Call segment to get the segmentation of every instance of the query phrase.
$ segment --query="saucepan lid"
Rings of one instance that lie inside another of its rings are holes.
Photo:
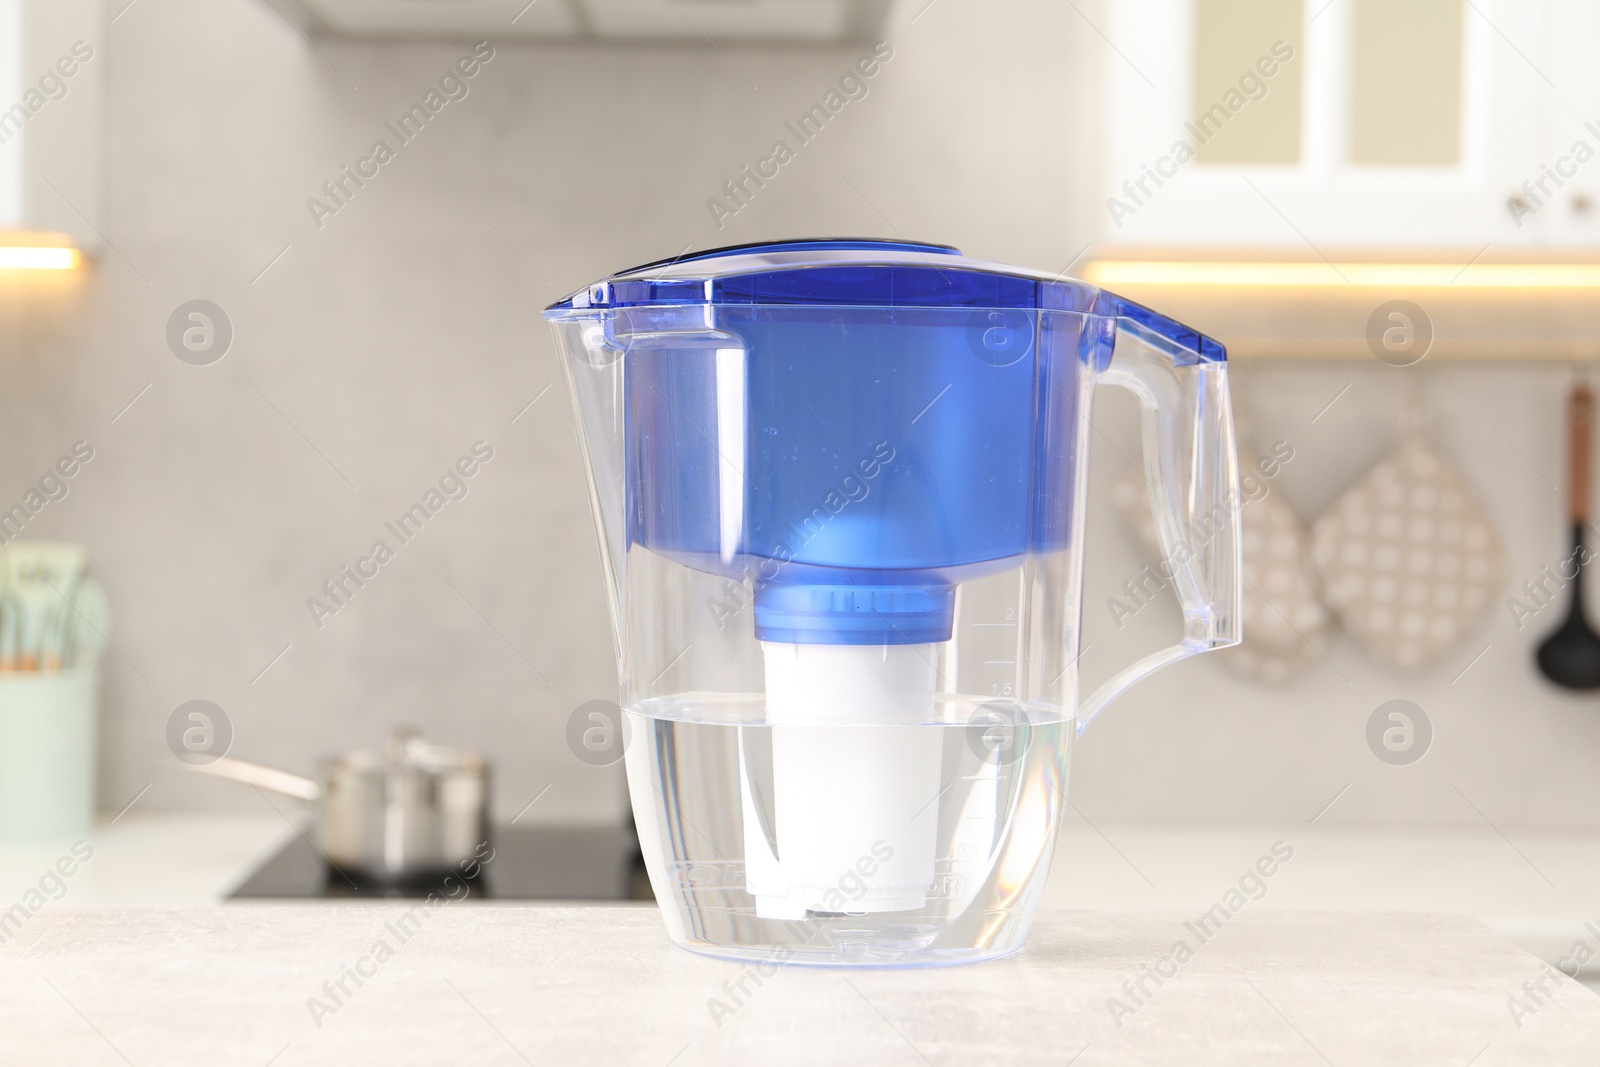
[[[487,762],[477,753],[427,742],[415,728],[399,727],[392,731],[382,749],[349,749],[324,761],[325,773],[335,774],[390,775],[430,775],[435,776],[457,774],[482,775]]]

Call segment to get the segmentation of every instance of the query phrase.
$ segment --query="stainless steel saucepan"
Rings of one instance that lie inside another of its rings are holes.
[[[318,804],[319,845],[328,861],[340,870],[392,882],[441,873],[481,859],[488,832],[488,769],[485,760],[475,753],[432,745],[408,728],[392,732],[383,750],[351,750],[320,762],[318,780],[228,757],[194,767],[201,772]]]

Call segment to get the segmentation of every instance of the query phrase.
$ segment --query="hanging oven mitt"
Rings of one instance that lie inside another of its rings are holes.
[[[1310,556],[1309,536],[1300,517],[1260,473],[1259,464],[1241,463],[1241,485],[1245,498],[1241,514],[1242,596],[1241,608],[1242,644],[1222,651],[1217,658],[1237,675],[1269,682],[1285,682],[1319,657],[1311,642],[1323,640],[1331,621],[1318,595],[1318,580]],[[1132,469],[1113,485],[1113,502],[1127,527],[1136,535],[1150,560],[1160,560],[1160,550],[1150,510],[1148,487],[1140,473]],[[1240,452],[1242,461],[1255,454],[1241,439]]]
[[[1396,667],[1415,667],[1437,661],[1453,649],[1492,610],[1494,595],[1504,580],[1507,567],[1503,546],[1474,494],[1450,463],[1427,441],[1415,418],[1410,418],[1398,448],[1364,475],[1313,525],[1313,552],[1328,605],[1336,611],[1348,633],[1374,660]]]

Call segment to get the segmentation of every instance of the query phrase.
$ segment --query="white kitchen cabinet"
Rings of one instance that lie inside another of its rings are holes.
[[[1444,247],[1468,250],[1587,245],[1600,233],[1595,204],[1600,198],[1600,73],[1592,59],[1600,34],[1600,6],[1579,0],[1120,0],[1106,8],[1108,102],[1106,200],[1100,231],[1103,246],[1273,248],[1314,258],[1329,248]],[[1289,97],[1298,117],[1287,150],[1264,143],[1257,126]],[[1219,48],[1235,59],[1244,88],[1228,100],[1213,77],[1214,98],[1201,92]],[[1252,71],[1254,56],[1271,57],[1280,41],[1271,78]],[[1415,114],[1454,115],[1457,129],[1440,129],[1440,120],[1408,120]],[[1181,143],[1201,150],[1197,158],[1179,163]],[[1372,162],[1393,155],[1418,157],[1423,162]],[[1235,140],[1227,153],[1203,141]],[[1218,34],[1230,14],[1237,32]],[[1567,171],[1557,182],[1548,169]]]
[[[1521,235],[1528,243],[1555,246],[1591,246],[1600,240],[1600,67],[1594,60],[1600,41],[1600,7],[1591,0],[1548,0],[1527,6],[1546,8],[1538,61],[1555,85],[1542,85],[1543,106],[1538,116],[1542,152],[1523,179],[1543,203],[1528,202],[1534,213],[1522,217]]]

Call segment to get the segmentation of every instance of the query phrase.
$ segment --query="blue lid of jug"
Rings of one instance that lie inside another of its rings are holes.
[[[1075,311],[1136,322],[1190,353],[1192,360],[1222,361],[1224,348],[1213,340],[1139,304],[1072,278],[967,257],[952,246],[928,242],[866,238],[818,238],[734,245],[647,263],[621,271],[574,293],[546,308],[547,317],[628,308],[765,305],[907,308],[955,308]]]
[[[1090,311],[1098,290],[1084,283],[965,257],[954,247],[933,243],[852,238],[780,241],[731,246],[654,262],[621,271],[554,304],[549,310],[698,305],[813,305],[946,308],[1049,308]]]

